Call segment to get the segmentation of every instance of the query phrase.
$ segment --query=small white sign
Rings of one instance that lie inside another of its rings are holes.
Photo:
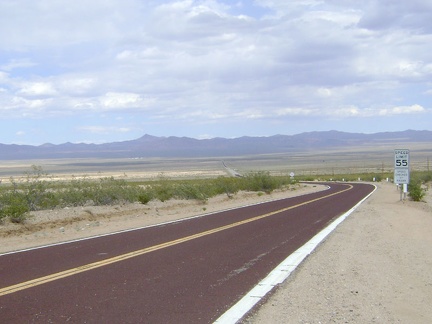
[[[291,179],[292,178],[295,176],[294,172],[291,172],[290,175]]]
[[[394,183],[399,184],[408,184],[409,182],[409,170],[407,169],[395,169],[394,174]]]

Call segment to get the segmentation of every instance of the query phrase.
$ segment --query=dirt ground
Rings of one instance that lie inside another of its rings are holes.
[[[340,225],[299,267],[281,286],[242,322],[247,323],[432,323],[432,213],[432,191],[427,192],[426,202],[400,201],[400,197],[393,183],[377,183],[378,190]],[[163,203],[153,201],[146,205],[132,204],[103,207],[89,206],[34,212],[24,225],[5,223],[0,225],[0,253],[22,249],[160,223],[254,203],[303,194],[323,189],[319,186],[309,185],[300,185],[291,189],[269,195],[241,192],[231,199],[226,196],[213,197],[206,203],[191,201],[170,201]]]

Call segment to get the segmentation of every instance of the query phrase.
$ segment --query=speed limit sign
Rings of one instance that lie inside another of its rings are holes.
[[[407,149],[398,149],[394,150],[395,154],[394,173],[394,182],[398,184],[408,184],[409,182],[409,150]]]

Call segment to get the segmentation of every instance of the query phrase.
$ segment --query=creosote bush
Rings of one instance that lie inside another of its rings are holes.
[[[162,202],[171,199],[197,200],[205,204],[208,199],[217,195],[225,194],[230,198],[240,190],[262,192],[269,193],[293,182],[289,177],[273,177],[267,172],[250,173],[243,177],[220,177],[213,179],[171,180],[160,176],[156,181],[149,181],[143,184],[109,177],[94,180],[87,178],[73,178],[70,182],[54,181],[38,166],[32,166],[30,172],[26,172],[24,178],[19,180],[11,178],[11,186],[1,186],[0,191],[0,220],[7,218],[14,222],[23,222],[30,211],[89,205],[111,205],[120,203],[137,202],[145,204],[154,199]]]
[[[11,222],[16,223],[20,223],[24,221],[30,209],[28,205],[28,201],[23,193],[15,192],[6,193],[3,198],[0,204],[0,220],[5,217],[9,218]]]
[[[408,194],[410,198],[414,201],[422,201],[424,197],[426,194],[425,190],[422,187],[422,182],[421,180],[417,178],[418,179],[411,179],[410,183],[408,185]]]

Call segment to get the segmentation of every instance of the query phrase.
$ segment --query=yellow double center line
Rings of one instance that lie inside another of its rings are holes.
[[[292,206],[241,221],[202,232],[174,240],[149,247],[131,252],[107,259],[99,261],[63,271],[35,279],[10,286],[0,289],[0,296],[6,295],[40,285],[63,278],[91,270],[111,264],[119,262],[142,255],[179,244],[199,238],[219,232],[239,226],[249,223],[286,211],[317,201],[339,194],[352,189],[353,185],[348,185],[347,189],[308,201]]]

